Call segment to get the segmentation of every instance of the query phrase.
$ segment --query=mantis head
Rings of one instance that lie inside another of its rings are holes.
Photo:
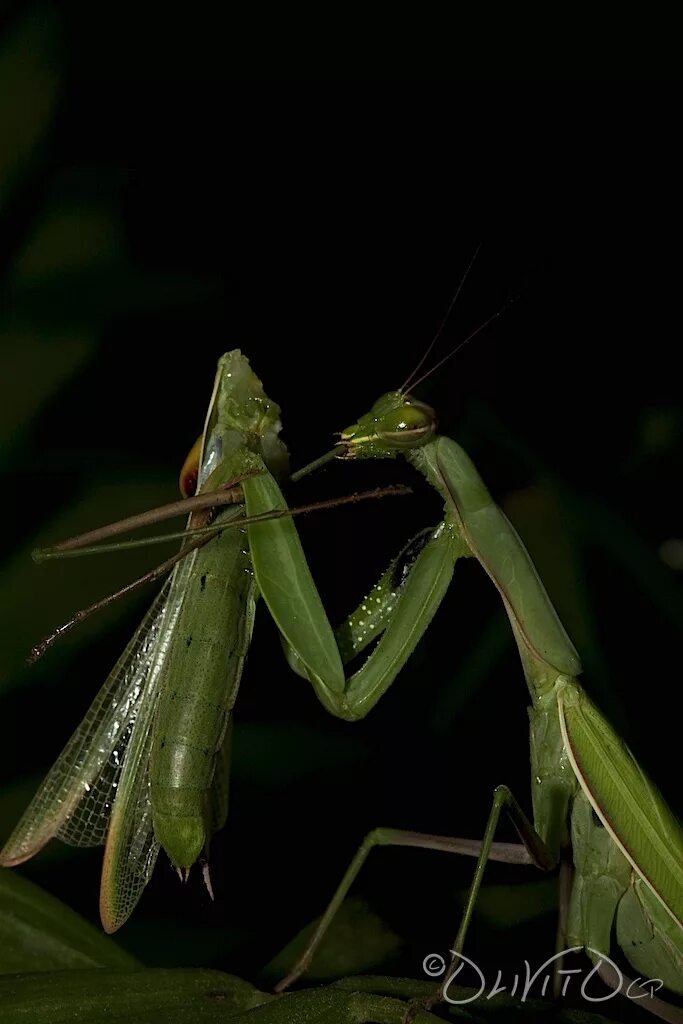
[[[431,439],[437,428],[436,414],[431,407],[400,391],[392,391],[382,396],[375,402],[370,411],[342,432],[339,444],[344,450],[341,458],[380,458],[393,457],[399,452],[422,446]]]
[[[186,496],[194,494],[198,482],[202,484],[222,460],[242,447],[246,447],[262,458],[272,473],[277,476],[286,474],[288,467],[288,452],[278,435],[281,429],[280,407],[265,394],[261,381],[252,370],[246,357],[237,349],[223,355],[219,360],[214,386],[203,434],[198,438],[184,463],[180,476],[180,491]]]

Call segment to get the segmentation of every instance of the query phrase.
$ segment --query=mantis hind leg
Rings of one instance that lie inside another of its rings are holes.
[[[543,841],[507,786],[501,785],[495,788],[492,805],[483,839],[482,839],[475,872],[468,895],[460,927],[453,947],[454,959],[462,950],[483,877],[487,861],[491,858],[493,840],[503,808],[507,811],[533,864],[545,871],[551,871],[557,866],[558,858]]]
[[[420,1010],[428,1010],[445,1000],[447,990],[456,972],[488,859],[499,859],[494,856],[494,850],[502,844],[493,843],[502,810],[506,809],[522,842],[516,846],[525,854],[525,860],[518,862],[534,864],[543,871],[552,871],[558,864],[558,855],[548,847],[541,838],[508,787],[501,784],[494,791],[492,805],[483,839],[478,844],[477,863],[457,935],[451,951],[452,959],[444,975],[444,981],[432,996],[425,1000],[415,1001],[405,1018],[405,1024],[414,1021]]]
[[[379,846],[403,846],[478,857],[478,865],[489,859],[501,862],[527,865],[539,862],[537,858],[545,856],[537,837],[528,844],[493,842],[493,826],[489,839],[479,840],[426,834],[417,832],[387,828],[376,828],[367,834],[352,860],[300,958],[287,976],[274,987],[277,992],[285,991],[305,972],[330,925],[372,849]],[[529,830],[534,830],[510,794],[515,810],[520,812]],[[498,795],[494,799],[494,811],[497,821],[500,809],[496,811]]]

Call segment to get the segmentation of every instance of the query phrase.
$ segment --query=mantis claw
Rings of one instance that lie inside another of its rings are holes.
[[[201,868],[202,872],[202,877],[206,888],[212,902],[215,902],[214,894],[211,882],[209,864],[207,859],[206,861],[202,862]]]

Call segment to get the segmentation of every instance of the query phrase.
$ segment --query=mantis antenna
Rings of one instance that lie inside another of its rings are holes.
[[[442,333],[450,317],[452,311],[458,299],[467,278],[482,246],[482,242],[479,242],[462,276],[455,292],[433,338],[425,350],[421,358],[417,364],[399,389],[400,393],[405,393],[411,385],[412,380],[418,372],[428,357]]]
[[[459,343],[430,369],[412,383],[411,387],[415,388],[427,379],[446,362],[463,348],[493,322],[507,311],[517,300],[519,296],[515,295],[504,303],[497,311],[478,326],[472,333]]]

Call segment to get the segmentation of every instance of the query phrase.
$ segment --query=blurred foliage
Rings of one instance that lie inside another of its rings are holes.
[[[30,172],[35,165],[37,153],[44,145],[51,126],[60,87],[60,26],[54,11],[50,6],[40,4],[33,6],[25,17],[17,19],[4,40],[0,60],[0,135],[2,142],[0,149],[0,210],[10,202],[13,190],[19,187],[21,176]]]
[[[348,974],[360,973],[391,960],[396,955],[401,944],[399,939],[376,914],[371,911],[363,901],[350,898],[343,903],[329,928],[325,941],[314,955],[306,972],[306,977],[311,981],[331,979]],[[300,958],[318,923],[317,919],[308,925],[262,970],[263,981],[273,984],[280,980]]]
[[[2,954],[0,961],[0,973],[7,974],[99,967],[131,968],[136,965],[136,960],[107,939],[102,932],[85,921],[63,904],[14,872],[3,871],[0,876],[0,947]]]
[[[262,992],[241,979],[216,971],[197,969],[144,969],[121,951],[111,939],[97,933],[92,926],[43,891],[7,871],[0,881],[0,998],[3,1022],[11,1024],[29,1019],[36,1024],[96,1024],[115,1021],[145,1024],[173,1024],[230,1021],[246,1021],[264,1024],[362,1024],[367,1021],[401,1024],[411,999],[428,997],[431,989],[425,984],[389,978],[357,977],[330,987],[275,996]],[[465,1020],[505,1020],[520,1008],[506,997],[495,999],[480,1014],[453,1008],[447,1016]],[[529,1003],[528,1016],[568,1023],[600,1024],[606,1018]],[[343,956],[330,962],[337,970],[348,956],[349,934],[345,926],[349,918],[330,934],[330,943]],[[354,928],[371,929],[370,945],[377,945],[378,923],[356,906]],[[442,1018],[422,1010],[415,1016],[415,1024],[425,1024]],[[276,959],[286,971],[293,961],[285,951]],[[452,997],[467,1000],[472,991],[453,988]]]
[[[491,191],[466,177],[462,94],[447,95],[440,121],[426,123],[435,95],[363,93],[355,106],[347,93],[234,82],[220,68],[224,31],[208,16],[187,12],[178,24],[117,5],[10,3],[0,19],[0,487],[0,698],[5,729],[0,768],[0,839],[7,836],[38,781],[87,707],[151,597],[139,594],[90,620],[29,671],[23,662],[32,645],[75,611],[150,568],[154,553],[37,567],[29,559],[32,548],[175,497],[177,471],[202,424],[216,359],[224,349],[241,345],[282,410],[295,466],[328,448],[330,437],[414,366],[478,241]],[[462,566],[432,630],[386,698],[367,720],[351,726],[328,718],[303,683],[285,672],[275,631],[261,613],[237,709],[230,819],[212,846],[213,904],[195,876],[182,888],[163,857],[135,915],[115,944],[96,930],[100,853],[54,843],[32,863],[0,878],[0,971],[0,999],[3,1020],[331,1022],[400,1021],[405,1000],[429,992],[425,983],[363,977],[275,1000],[223,970],[254,979],[283,970],[365,833],[378,823],[436,833],[481,834],[494,785],[506,781],[528,807],[526,694],[505,617],[486,578],[470,564]],[[562,150],[563,178],[516,229],[485,245],[438,349],[442,355],[512,294],[522,295],[515,308],[418,390],[438,411],[441,427],[464,443],[525,541],[584,660],[586,684],[674,803],[678,800],[680,720],[660,702],[677,667],[681,623],[678,486],[683,435],[678,373],[666,345],[677,311],[681,256],[661,244],[680,219],[674,198],[660,218],[642,179],[610,220],[593,181],[586,222],[575,216],[576,178]],[[419,974],[425,954],[451,944],[472,864],[404,848],[373,853],[330,940],[321,948],[314,974],[327,982],[346,971]],[[439,517],[439,504],[417,484],[415,497],[394,508],[364,508],[307,517],[300,529],[333,619],[349,611],[411,534]],[[543,960],[554,947],[554,882],[492,864],[471,934],[471,955],[493,975]],[[400,463],[332,466],[301,487],[304,501],[413,477]],[[517,1018],[523,1010],[503,998],[470,1010],[464,1019]],[[525,1004],[523,1014],[560,1022],[595,1019],[582,1011]],[[459,113],[457,157],[434,151],[456,108]],[[481,114],[486,125],[518,110],[508,93]],[[84,921],[26,880],[30,877],[86,916]],[[608,1011],[621,1021],[636,1012],[614,1000]]]

